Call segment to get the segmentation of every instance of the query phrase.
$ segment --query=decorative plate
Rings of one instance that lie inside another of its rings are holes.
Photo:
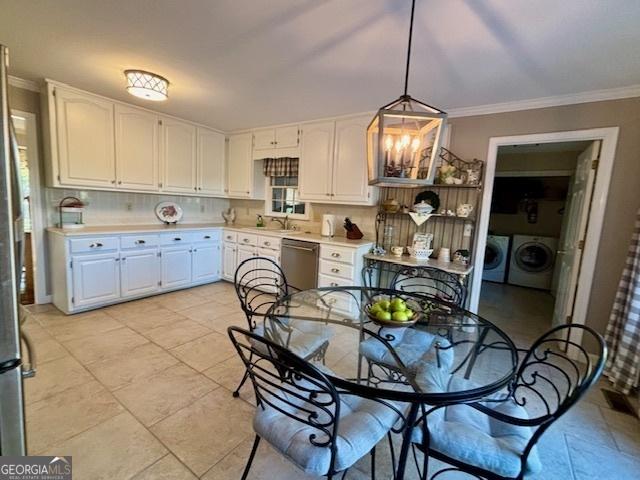
[[[433,207],[433,211],[438,212],[440,205],[440,199],[437,193],[431,190],[427,190],[418,194],[415,199],[415,204],[419,204],[424,201],[425,203],[429,204]]]
[[[157,204],[155,208],[155,213],[159,220],[166,223],[176,223],[180,221],[183,215],[183,211],[181,207],[175,202],[165,201]]]

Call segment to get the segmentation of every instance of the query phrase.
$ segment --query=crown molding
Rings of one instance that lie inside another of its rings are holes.
[[[560,106],[637,97],[640,97],[640,84],[609,89],[589,91],[573,94],[561,95],[484,105],[469,107],[446,109],[450,118],[492,114]]]
[[[9,83],[11,86],[36,92],[40,93],[40,88],[38,83],[34,81],[24,79],[10,75],[9,76]]]

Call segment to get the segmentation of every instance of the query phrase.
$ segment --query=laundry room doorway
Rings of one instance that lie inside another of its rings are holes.
[[[469,307],[499,325],[519,343],[527,345],[553,326],[565,323],[584,323],[603,215],[617,133],[617,129],[600,129],[592,131],[563,132],[491,139],[477,237],[476,249],[485,255],[476,255]]]

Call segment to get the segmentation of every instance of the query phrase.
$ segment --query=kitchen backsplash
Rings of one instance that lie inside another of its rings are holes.
[[[157,204],[162,201],[174,201],[182,207],[184,214],[182,222],[187,223],[195,223],[218,222],[223,221],[221,214],[229,205],[229,200],[225,199],[148,194],[111,192],[46,188],[45,193],[48,226],[55,226],[59,221],[59,215],[57,207],[61,199],[67,196],[73,196],[79,198],[87,204],[84,214],[84,223],[88,225],[150,224],[155,224],[159,223],[154,211]]]
[[[310,220],[304,220],[292,219],[292,223],[299,226],[302,230],[317,233],[321,232],[321,220],[323,214],[332,214],[336,215],[337,222],[336,229],[336,235],[345,236],[345,230],[341,227],[345,217],[349,217],[360,229],[367,238],[373,240],[375,236],[375,219],[377,211],[377,206],[360,206],[319,204],[313,203],[311,206]],[[236,208],[236,223],[244,225],[255,225],[257,214],[262,215],[268,223],[270,219],[264,215],[264,201],[260,200],[243,200],[233,199],[230,206]]]

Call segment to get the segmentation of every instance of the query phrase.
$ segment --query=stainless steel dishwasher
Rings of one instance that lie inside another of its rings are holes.
[[[312,289],[317,287],[319,244],[304,241],[289,239],[283,239],[281,249],[281,267],[285,275],[289,285],[301,290]]]

